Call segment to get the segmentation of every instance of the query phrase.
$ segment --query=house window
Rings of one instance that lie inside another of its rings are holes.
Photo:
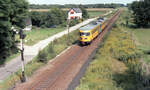
[[[71,14],[74,14],[73,10],[72,12],[71,10]]]
[[[74,16],[72,16],[71,19],[74,19]]]

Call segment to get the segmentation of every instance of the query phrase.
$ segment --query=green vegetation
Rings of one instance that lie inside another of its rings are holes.
[[[6,58],[5,63],[9,62],[10,61],[20,55],[19,53],[15,53],[17,54],[13,54]],[[2,65],[4,63],[0,61],[0,65]]]
[[[80,10],[81,8],[82,13],[82,17],[85,19],[89,18],[88,11],[82,6],[84,5],[79,5]]]
[[[31,31],[27,31],[25,32],[26,36],[25,40],[24,40],[26,45],[33,45],[40,41],[41,40],[45,39],[55,34],[64,30],[65,30],[65,27],[59,27],[57,28],[50,28],[38,29],[34,29]]]
[[[67,15],[65,12],[58,8],[53,8],[48,12],[30,12],[30,16],[32,21],[32,25],[39,27],[48,27],[46,28],[53,27],[55,25],[62,25],[62,26],[66,25],[66,21]]]
[[[113,28],[109,35],[104,42],[105,43],[102,43],[100,47],[101,47],[97,52],[96,56],[94,57],[94,61],[91,63],[86,72],[80,83],[82,83],[75,89],[78,90],[118,90],[135,90],[136,87],[141,88],[139,87],[143,85],[139,82],[141,81],[136,80],[135,76],[134,75],[136,74],[132,74],[128,65],[130,63],[131,65],[132,60],[136,60],[136,56],[137,58],[139,55],[131,38],[129,33],[125,32],[124,30],[117,26],[116,28]],[[126,64],[122,63],[124,62],[130,62],[128,64]],[[141,90],[143,89],[138,89]]]
[[[30,77],[33,73],[34,72],[41,67],[45,65],[46,65],[46,63],[60,53],[69,46],[73,44],[77,43],[79,37],[78,36],[78,32],[77,30],[70,33],[70,37],[69,44],[67,39],[68,35],[64,35],[64,36],[60,38],[55,40],[51,43],[44,49],[41,51],[40,52],[37,57],[36,57],[30,62],[25,66],[25,72],[27,77]],[[0,90],[6,90],[14,85],[15,85],[15,83],[19,81],[21,77],[21,70],[19,70],[19,71],[15,73],[2,82],[0,84]]]
[[[12,25],[13,26],[16,26],[21,28],[25,26],[24,25],[23,21],[25,18],[27,14],[28,8],[28,2],[27,4],[26,0],[21,0],[23,1],[17,0],[1,0],[0,3],[1,7],[0,5],[0,52],[1,50],[0,55],[0,64],[4,64],[6,60],[6,58],[13,54],[17,53],[17,49],[15,39],[15,32],[11,30]]]
[[[139,1],[134,1],[129,8],[133,11],[133,17],[134,15],[133,19],[134,17],[134,22],[137,26],[138,27],[147,27],[150,23],[150,16],[149,18],[150,14],[149,11],[150,13],[149,7],[150,9],[150,0],[141,0]]]
[[[104,14],[108,11],[89,11],[88,13],[90,18],[99,16]]]
[[[149,62],[150,62],[149,56],[148,52],[149,54],[150,49],[149,44],[150,46],[150,39],[149,37],[150,33],[150,29],[148,28],[143,29],[145,28],[136,28],[135,24],[133,23],[132,14],[128,11],[130,10],[125,9],[123,14],[121,18],[120,17],[120,21],[119,24],[123,27],[120,27],[128,31],[128,33],[129,31],[131,35],[133,40],[134,40],[134,43],[136,43],[136,48],[143,52],[142,58],[143,56],[144,61]]]
[[[150,29],[134,29],[133,32],[136,38],[137,44],[140,48],[147,50],[150,50]]]
[[[46,4],[42,5],[36,5],[38,4],[34,5],[36,4],[31,4],[30,7],[30,9],[49,9],[54,7],[61,8],[76,8],[80,6],[80,5],[75,4],[71,4],[59,5],[44,5]],[[85,8],[114,8],[121,7],[125,7],[125,5],[124,4],[120,4],[113,3],[109,4],[93,4],[81,5]]]
[[[82,78],[80,82],[80,85],[75,89],[78,90],[149,90],[150,79],[150,75],[149,68],[150,68],[142,59],[149,60],[150,55],[146,55],[149,53],[149,30],[147,29],[137,29],[133,28],[133,24],[130,20],[130,14],[128,11],[124,10],[124,11],[121,15],[121,16],[113,28],[109,35],[104,42],[105,43],[101,43],[100,49],[98,50],[96,56],[92,59],[95,61],[92,61],[85,74]],[[143,52],[147,51],[148,50],[147,54]],[[127,20],[129,21],[127,24]]]

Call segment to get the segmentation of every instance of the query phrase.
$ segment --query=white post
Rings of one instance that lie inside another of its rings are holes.
[[[25,74],[25,68],[24,59],[24,55],[23,51],[24,53],[23,40],[23,32],[24,31],[20,32],[20,38],[21,36],[20,40],[21,50],[20,48],[21,53],[21,57],[22,65],[22,73],[21,82],[25,82],[26,81]],[[22,33],[22,34],[21,35],[21,33]]]

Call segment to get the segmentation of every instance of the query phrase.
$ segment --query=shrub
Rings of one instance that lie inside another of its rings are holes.
[[[37,60],[41,62],[45,62],[46,64],[47,60],[47,53],[44,49],[43,51],[39,51],[37,58]]]

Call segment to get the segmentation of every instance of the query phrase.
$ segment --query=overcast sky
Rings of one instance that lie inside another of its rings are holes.
[[[105,3],[124,3],[122,4],[131,3],[132,1],[136,1],[134,0],[28,0],[30,4],[92,4]]]

